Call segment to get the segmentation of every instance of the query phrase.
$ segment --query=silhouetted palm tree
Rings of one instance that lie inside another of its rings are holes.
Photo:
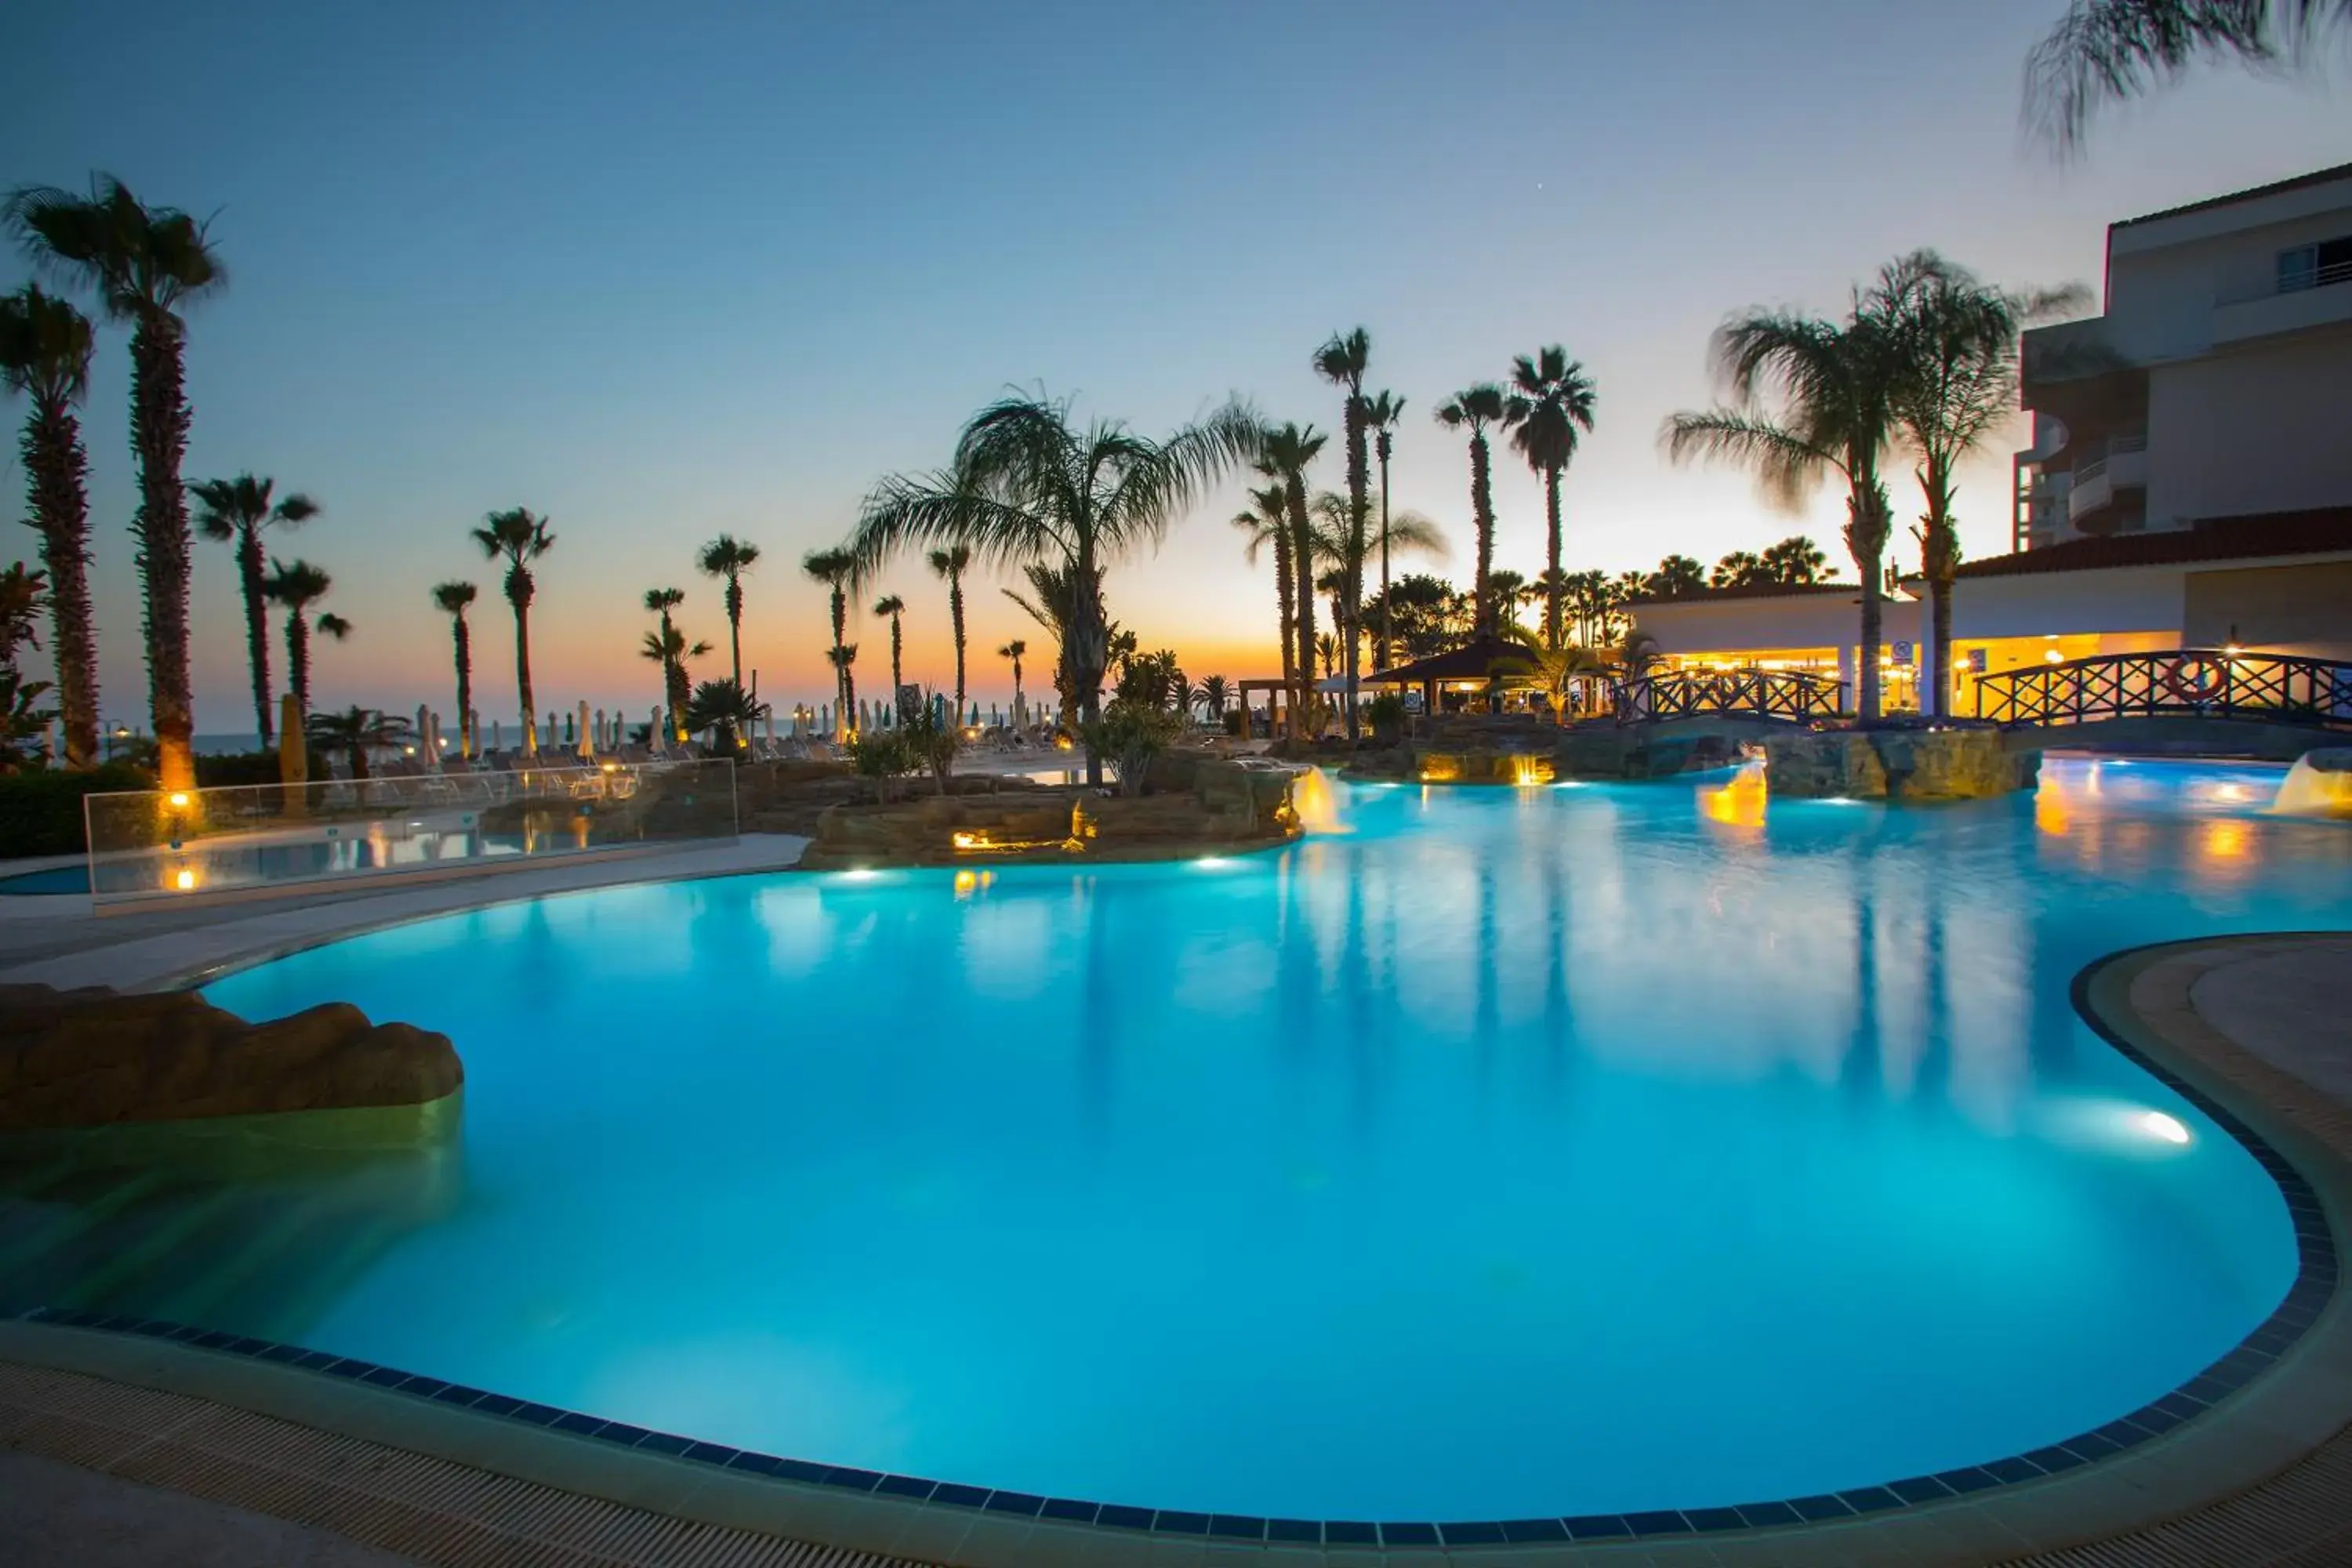
[[[99,702],[93,617],[89,580],[89,536],[86,482],[89,464],[73,408],[85,395],[93,346],[92,326],[72,305],[30,284],[0,300],[0,384],[27,396],[32,405],[20,442],[34,528],[40,533],[52,628],[51,650],[67,768],[86,769],[98,762]]]
[[[131,431],[142,499],[132,524],[143,588],[152,721],[158,743],[160,788],[172,792],[194,788],[189,603],[193,545],[181,470],[192,414],[184,391],[184,325],[177,310],[224,285],[226,274],[208,245],[205,226],[178,209],[144,206],[119,179],[97,174],[86,196],[53,187],[20,187],[7,202],[6,221],[37,263],[89,287],[108,317],[132,324]]]
[[[272,559],[270,574],[264,583],[267,599],[286,607],[288,613],[285,626],[289,660],[289,688],[295,697],[297,710],[306,716],[311,712],[310,689],[310,640],[312,624],[309,609],[331,590],[331,579],[326,572],[306,562],[279,563]],[[350,636],[351,623],[331,613],[323,613],[316,618],[316,630],[339,641]]]
[[[1556,574],[1563,570],[1560,479],[1577,451],[1580,432],[1591,431],[1596,392],[1580,363],[1569,360],[1562,347],[1551,344],[1534,356],[1518,355],[1513,362],[1511,388],[1505,405],[1504,423],[1510,429],[1512,444],[1545,482],[1547,513],[1547,570]],[[1561,646],[1561,605],[1556,593],[1547,599],[1544,633],[1548,648]]]
[[[2092,113],[2104,103],[2139,97],[2159,82],[2179,77],[2201,59],[2233,58],[2263,69],[2302,61],[2327,34],[2352,26],[2352,0],[2073,0],[2063,19],[2032,51],[2027,66],[2027,116],[2063,152],[2080,145]]]
[[[859,580],[859,562],[846,548],[809,552],[803,559],[803,574],[829,589],[833,643],[827,656],[836,673],[835,732],[837,739],[855,729],[850,710],[854,701],[854,681],[849,668],[855,655],[845,641],[848,595]]]
[[[1023,719],[1024,697],[1023,674],[1023,659],[1027,650],[1025,640],[1015,638],[1002,646],[997,651],[999,656],[1010,660],[1013,683],[1013,713],[1016,724]]]
[[[312,746],[323,751],[341,750],[346,752],[354,780],[363,782],[371,777],[367,752],[373,748],[406,744],[412,732],[409,721],[356,705],[341,712],[306,715],[305,737]]]
[[[1099,719],[1101,679],[1108,665],[1109,629],[1102,601],[1102,574],[1113,558],[1158,541],[1203,489],[1257,453],[1262,433],[1247,406],[1234,403],[1159,441],[1148,440],[1113,420],[1074,426],[1069,404],[1040,395],[1013,395],[983,409],[964,427],[950,468],[937,475],[888,479],[870,498],[855,540],[857,558],[871,567],[902,548],[964,544],[982,563],[1053,566],[1067,575],[1056,584],[1068,597],[1061,655],[1083,722]],[[1100,784],[1100,756],[1088,747],[1089,783]]]
[[[735,686],[741,688],[740,629],[743,603],[741,578],[761,558],[760,547],[722,533],[701,549],[697,557],[698,567],[704,574],[723,580],[725,606],[730,627],[731,672]]]
[[[1490,587],[1496,524],[1491,490],[1491,459],[1486,428],[1502,421],[1507,405],[1501,387],[1482,382],[1462,390],[1433,412],[1435,420],[1446,428],[1468,433],[1472,476],[1471,493],[1476,537],[1475,569],[1474,584],[1475,630],[1491,633],[1497,623]]]
[[[467,614],[478,595],[475,584],[454,580],[438,584],[432,591],[434,606],[451,616],[456,679],[456,696],[461,757],[470,759],[478,749],[478,739],[473,732],[470,685],[470,635]]]
[[[1373,434],[1380,477],[1379,499],[1381,520],[1380,542],[1381,581],[1380,615],[1374,658],[1375,668],[1386,668],[1392,658],[1388,591],[1391,579],[1391,536],[1389,527],[1390,468],[1394,434],[1407,403],[1403,398],[1383,390],[1365,400],[1365,418]]]
[[[1277,481],[1284,497],[1284,512],[1290,525],[1296,687],[1290,717],[1294,735],[1303,739],[1307,731],[1307,711],[1314,684],[1316,623],[1314,603],[1317,552],[1308,505],[1305,473],[1328,439],[1310,426],[1289,423],[1262,431],[1255,464],[1258,472]]]
[[[1260,549],[1270,545],[1274,558],[1278,614],[1278,639],[1282,681],[1289,701],[1295,703],[1297,697],[1297,654],[1294,628],[1295,623],[1294,538],[1288,522],[1286,486],[1277,483],[1248,491],[1253,505],[1232,519],[1233,525],[1245,534],[1244,560],[1254,566]]]
[[[1363,384],[1369,363],[1369,335],[1360,326],[1348,333],[1336,333],[1317,351],[1313,365],[1320,377],[1342,388],[1346,395],[1343,405],[1349,513],[1341,566],[1347,581],[1340,601],[1345,609],[1337,629],[1344,646],[1346,731],[1350,741],[1359,738],[1360,637],[1353,619],[1362,598],[1362,566],[1369,546],[1370,488],[1367,443],[1370,420]]]
[[[646,609],[658,616],[658,632],[647,634],[641,646],[642,656],[659,664],[663,674],[665,699],[670,733],[675,741],[684,742],[692,731],[687,721],[686,709],[690,700],[691,683],[684,661],[688,656],[699,657],[709,651],[709,644],[698,642],[689,649],[684,633],[676,626],[671,612],[684,601],[683,591],[674,586],[646,590],[643,601]]]
[[[1032,590],[1026,595],[1009,587],[1001,590],[1006,597],[1021,607],[1037,625],[1054,637],[1056,650],[1054,682],[1058,703],[1056,721],[1064,730],[1075,726],[1077,709],[1075,679],[1069,672],[1069,661],[1059,653],[1069,638],[1069,619],[1075,601],[1068,568],[1047,563],[1029,562],[1021,568]],[[1107,623],[1108,627],[1115,628],[1116,623]]]
[[[1792,508],[1827,475],[1837,474],[1848,487],[1845,540],[1862,581],[1858,709],[1864,722],[1880,717],[1883,558],[1891,528],[1880,462],[1898,434],[1897,400],[1906,373],[1901,342],[1890,323],[1858,301],[1843,322],[1764,310],[1736,318],[1717,331],[1713,347],[1714,369],[1732,401],[1711,412],[1672,415],[1663,436],[1674,461],[1710,457],[1751,466],[1768,499]]]
[[[891,675],[890,703],[895,713],[898,693],[903,686],[903,616],[906,607],[901,597],[894,594],[882,597],[873,605],[873,614],[888,619],[890,626],[890,644]]]
[[[931,550],[927,557],[933,573],[948,583],[955,668],[954,701],[958,725],[961,724],[966,700],[966,634],[961,578],[973,558],[970,546],[955,544]]]
[[[714,755],[730,756],[746,748],[748,732],[768,710],[767,706],[756,700],[734,679],[705,681],[695,688],[685,710],[685,719],[689,733],[712,733]]]
[[[502,591],[513,610],[516,632],[516,667],[523,745],[526,754],[537,755],[538,746],[529,642],[529,613],[537,589],[530,563],[543,556],[555,542],[546,519],[535,515],[524,507],[488,514],[483,526],[472,530],[470,534],[488,560],[507,562]]]
[[[1650,594],[1660,598],[1678,598],[1698,592],[1706,586],[1706,569],[1698,560],[1678,553],[1672,553],[1663,558],[1657,570],[1650,574],[1645,586]]]
[[[260,744],[266,751],[272,743],[274,695],[270,680],[264,586],[267,552],[262,532],[272,526],[291,531],[320,513],[320,508],[309,495],[297,492],[273,501],[274,480],[244,473],[235,478],[198,481],[188,487],[200,506],[195,524],[205,539],[234,544],[247,622],[248,658]]]

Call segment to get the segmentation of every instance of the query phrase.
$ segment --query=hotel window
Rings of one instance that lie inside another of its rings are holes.
[[[2280,293],[2294,292],[2352,280],[2352,235],[2281,251],[2277,258],[2277,287]]]

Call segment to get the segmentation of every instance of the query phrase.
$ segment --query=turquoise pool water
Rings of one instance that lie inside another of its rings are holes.
[[[2181,1384],[2263,1320],[2292,1284],[2296,1255],[2279,1192],[2241,1147],[2076,1020],[2068,982],[2103,952],[2207,931],[2352,926],[2352,828],[2266,816],[2275,770],[2054,761],[2039,796],[1930,811],[1762,799],[1745,781],[1496,790],[1341,789],[1343,830],[1274,855],[1194,865],[759,877],[625,889],[507,905],[340,942],[221,979],[207,994],[249,1016],[337,999],[452,1034],[469,1074],[460,1139],[439,1152],[171,1186],[115,1203],[104,1245],[51,1202],[0,1211],[48,1222],[47,1296],[292,1341],[551,1404],[777,1454],[1107,1502],[1296,1516],[1457,1519],[1693,1507],[1816,1493],[2000,1458],[2094,1427]]]

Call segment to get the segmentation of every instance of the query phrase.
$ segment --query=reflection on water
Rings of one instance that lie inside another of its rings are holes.
[[[1619,787],[1336,789],[1349,830],[1272,853],[1182,864],[722,879],[491,908],[299,954],[212,987],[222,1005],[263,1016],[331,996],[451,1033],[468,1063],[465,1185],[453,1209],[323,1284],[311,1339],[342,1352],[738,1445],[1026,1490],[1288,1516],[1489,1518],[1712,1504],[1811,1492],[1985,1460],[2092,1428],[2189,1377],[2268,1312],[2292,1275],[2292,1240],[2275,1187],[2225,1134],[2084,1028],[2066,993],[2081,966],[2115,948],[2210,931],[2352,925],[2352,829],[2267,815],[2276,771],[2054,761],[2036,797],[1913,810],[1769,798],[1751,773]]]

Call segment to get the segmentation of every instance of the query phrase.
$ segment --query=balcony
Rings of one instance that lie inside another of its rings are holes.
[[[2216,305],[2213,316],[2212,341],[2218,346],[2352,321],[2352,268],[2331,268],[2316,275],[2316,283]],[[2339,270],[2346,274],[2340,278],[2330,275]]]
[[[2147,469],[2147,441],[2144,435],[2118,436],[2090,450],[2074,467],[2067,497],[2069,520],[2075,527],[2089,531],[2084,521],[2113,506],[2118,491],[2146,489]]]

